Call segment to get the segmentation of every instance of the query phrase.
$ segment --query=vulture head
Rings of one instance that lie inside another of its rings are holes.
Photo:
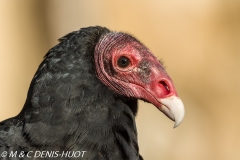
[[[160,61],[151,53],[151,51],[135,38],[128,34],[120,32],[110,32],[101,37],[96,45],[94,57],[97,74],[98,79],[107,86],[114,92],[121,95],[134,98],[141,99],[148,102],[153,104],[155,106],[168,117],[175,122],[174,128],[180,124],[183,119],[184,115],[184,108],[183,104],[181,100],[178,96],[175,88],[173,83],[171,79],[168,75]]]

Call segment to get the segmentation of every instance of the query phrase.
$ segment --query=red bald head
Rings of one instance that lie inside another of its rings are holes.
[[[95,61],[97,73],[98,78],[107,86],[112,90],[117,93],[128,97],[132,97],[145,100],[146,101],[153,104],[171,119],[176,121],[176,117],[171,111],[171,106],[166,106],[162,100],[168,99],[172,99],[172,97],[178,97],[172,81],[161,64],[146,47],[137,40],[131,36],[127,34],[119,32],[112,32],[105,35],[101,38],[96,46],[95,51]],[[178,98],[173,102],[177,105],[182,105],[179,110],[180,114],[180,120],[177,120],[178,126],[182,119],[184,114],[183,106],[181,102],[175,102],[176,101],[182,101]],[[173,108],[180,107],[178,106],[174,106]]]

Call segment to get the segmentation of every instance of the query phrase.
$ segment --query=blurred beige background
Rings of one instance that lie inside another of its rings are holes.
[[[240,67],[240,0],[213,0],[149,1],[142,0],[134,1],[123,0],[119,1],[104,0],[100,1],[92,0],[85,1],[75,0],[68,1],[60,0],[49,1],[45,0],[38,1],[26,0],[21,1],[1,0],[0,7],[0,121],[13,116],[19,113],[24,103],[30,82],[37,68],[46,52],[57,43],[57,39],[71,31],[93,25],[101,25],[113,30],[130,32],[142,41],[159,58],[163,59],[167,67],[167,71],[171,76],[185,105],[186,115],[182,124],[177,129],[172,129],[173,123],[152,105],[141,102],[137,122],[139,137],[140,153],[147,160],[240,160],[240,154]]]

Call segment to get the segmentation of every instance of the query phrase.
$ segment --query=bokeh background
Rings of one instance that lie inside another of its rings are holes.
[[[145,159],[152,160],[240,160],[240,154],[240,55],[240,0],[194,0],[169,1],[163,0],[155,1],[137,0],[133,1],[123,0],[119,1],[105,0],[100,1],[94,0],[73,0],[69,1],[63,0],[40,1],[24,0],[20,1],[8,0],[0,0],[0,121],[13,116],[19,113],[24,103],[30,82],[38,66],[49,49],[58,43],[57,39],[71,31],[84,27],[95,25],[105,26],[116,31],[126,31],[136,36],[159,58],[164,60],[168,72],[174,81],[179,94],[185,105],[186,115],[182,124],[177,128],[173,130],[173,123],[152,105],[140,101],[140,109],[136,119],[139,135],[140,152]]]

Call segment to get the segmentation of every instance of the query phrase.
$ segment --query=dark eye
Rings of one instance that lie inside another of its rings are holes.
[[[119,58],[117,62],[117,65],[121,68],[126,68],[128,65],[129,67],[130,61],[127,57],[123,56],[122,56],[120,57]]]

